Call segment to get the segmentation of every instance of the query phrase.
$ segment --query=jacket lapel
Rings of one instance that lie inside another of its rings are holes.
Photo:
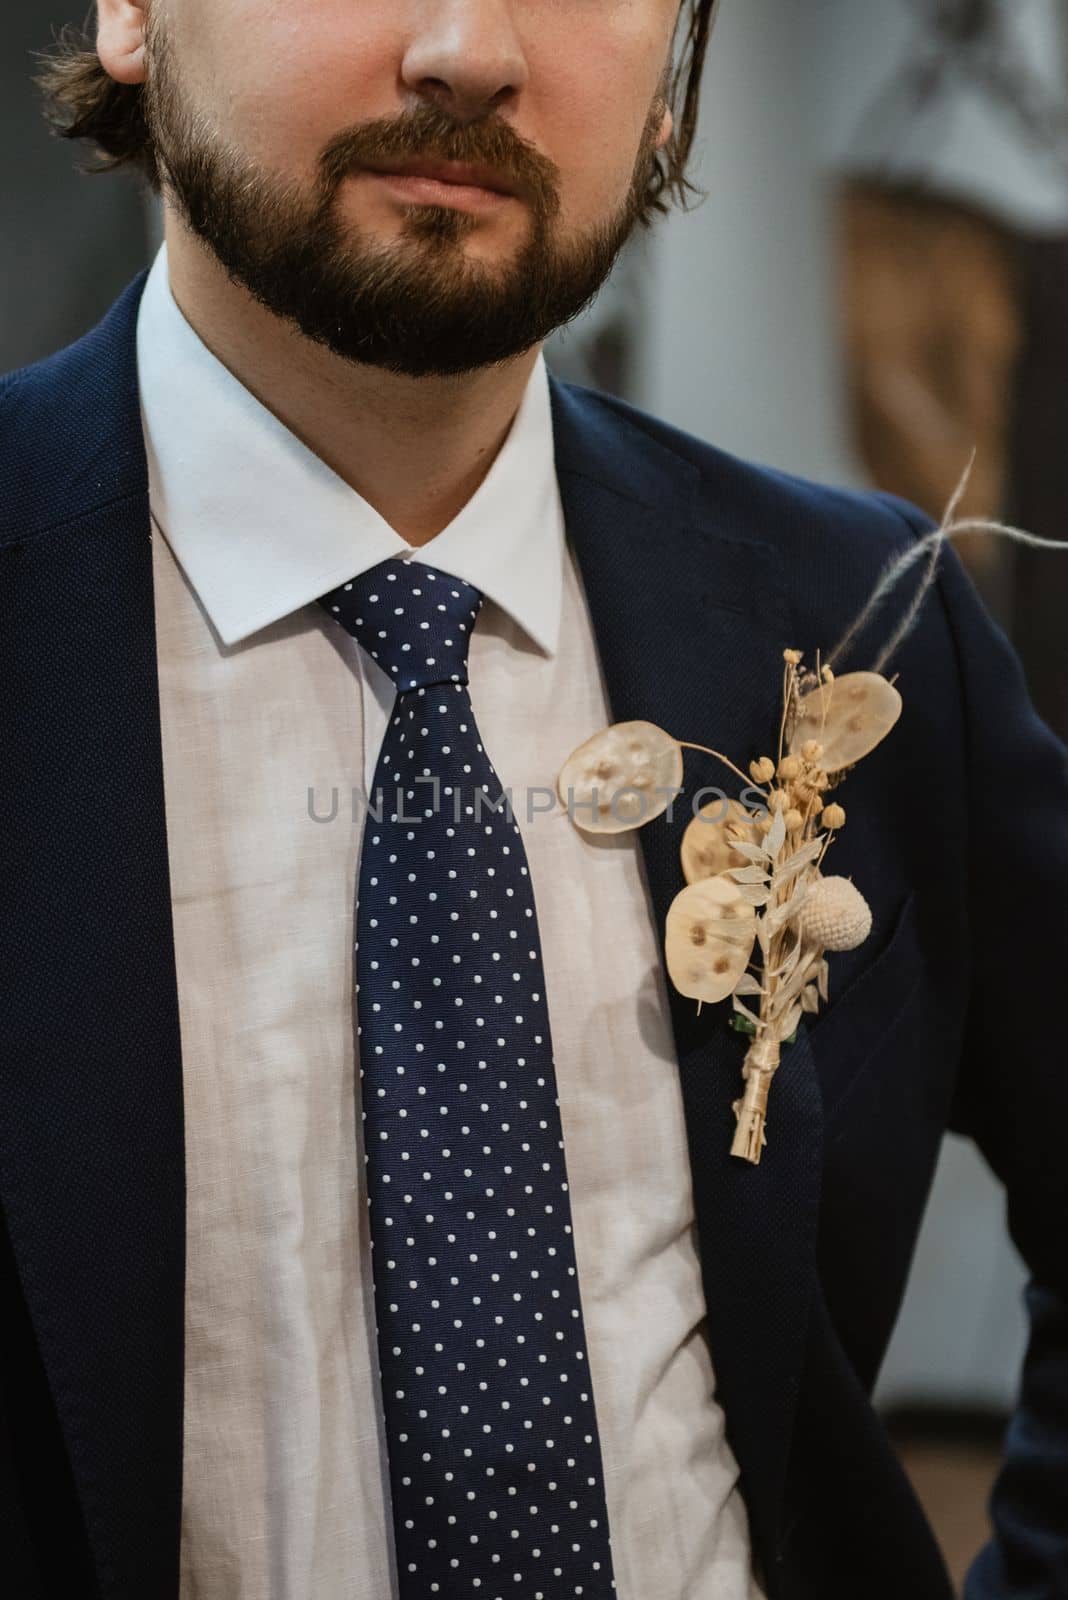
[[[2,1195],[22,1283],[63,1429],[102,1593],[109,1600],[177,1597],[180,1523],[184,1260],[184,1152],[181,1063],[165,827],[147,483],[136,383],[135,324],[142,274],[89,336],[32,372],[14,398],[14,443],[6,443],[2,470],[9,484],[0,543],[0,744],[3,748],[0,964],[10,982],[0,1078],[0,1168]]]
[[[778,731],[783,648],[792,643],[779,549],[746,526],[740,514],[702,510],[698,467],[631,420],[624,404],[591,399],[551,378],[555,447],[567,525],[581,571],[614,719],[648,718],[680,738],[711,745],[741,765],[772,750]],[[766,1152],[756,1168],[729,1155],[745,1040],[728,1027],[728,1006],[705,1007],[701,1016],[669,986],[688,1134],[712,1355],[731,1444],[739,1463],[753,1532],[771,1584],[780,1554],[785,1473],[815,1271],[814,1256],[822,1150],[822,1103],[806,1034],[786,1051],[771,1093]],[[671,900],[683,885],[678,850],[695,790],[708,783],[736,795],[741,783],[717,762],[687,754],[686,797],[670,823],[660,818],[640,831],[651,901],[661,929]]]

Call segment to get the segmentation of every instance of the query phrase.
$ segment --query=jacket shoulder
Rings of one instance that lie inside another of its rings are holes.
[[[77,340],[35,362],[0,375],[0,545],[9,544],[128,495],[144,492],[147,482],[137,380],[136,347],[136,311],[146,273],[132,280],[101,321]]]
[[[780,544],[784,534],[800,544],[813,536],[822,542],[845,540],[854,555],[893,550],[913,541],[934,526],[928,514],[903,498],[881,491],[823,483],[744,459],[629,402],[599,390],[568,383],[567,388],[602,419],[604,425],[623,432],[636,430],[652,443],[675,454],[696,469],[700,478],[699,503],[703,513],[721,524],[728,523],[759,538],[758,525],[765,528],[769,543]]]

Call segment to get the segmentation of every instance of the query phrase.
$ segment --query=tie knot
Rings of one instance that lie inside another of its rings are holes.
[[[467,660],[472,628],[483,600],[481,592],[467,582],[418,562],[389,558],[319,598],[319,603],[347,630],[395,682],[400,693],[444,683],[468,683]]]

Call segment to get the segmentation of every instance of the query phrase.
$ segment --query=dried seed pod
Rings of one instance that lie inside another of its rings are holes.
[[[680,846],[681,866],[687,883],[692,884],[715,876],[731,867],[742,867],[750,863],[745,855],[733,847],[730,833],[746,842],[755,844],[761,839],[755,820],[738,800],[732,799],[725,804],[721,798],[702,808],[687,826]]]
[[[835,679],[804,696],[800,703],[800,715],[793,732],[789,748],[804,751],[804,746],[818,740],[823,747],[819,758],[821,766],[828,772],[842,771],[872,751],[892,729],[901,713],[902,700],[898,691],[882,675],[871,672],[854,672]]]
[[[642,720],[614,724],[590,738],[570,755],[558,775],[557,786],[559,797],[575,824],[583,831],[596,834],[621,832],[646,823],[663,814],[673,793],[681,788],[683,777],[683,754],[679,743],[658,726]]]
[[[666,917],[665,953],[668,972],[675,987],[685,996],[710,1004],[722,1000],[731,993],[747,968],[755,941],[755,911],[731,879],[718,876],[690,884],[675,897]]]
[[[871,932],[872,914],[865,898],[850,880],[839,876],[831,876],[820,879],[809,891],[800,914],[800,931],[803,942],[819,949],[838,951],[851,950],[862,944]]]

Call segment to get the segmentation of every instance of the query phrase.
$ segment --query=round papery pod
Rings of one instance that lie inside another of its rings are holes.
[[[840,771],[854,764],[876,747],[895,725],[902,711],[902,696],[887,679],[874,672],[855,672],[838,677],[803,696],[800,702],[801,714],[790,740],[790,752],[800,752],[805,742],[816,741],[824,747],[818,763],[827,772]]]
[[[569,755],[557,778],[558,796],[576,825],[583,831],[599,834],[621,832],[653,820],[665,811],[672,794],[681,788],[683,777],[683,754],[678,742],[656,725],[642,720],[615,724],[593,736]]]
[[[748,966],[755,940],[755,908],[742,898],[737,885],[730,878],[714,877],[689,885],[676,896],[669,909],[666,920],[665,957],[672,983],[683,995],[712,1005],[730,995]]]
[[[751,843],[758,843],[761,837],[756,822],[739,801],[731,798],[726,805],[719,799],[702,808],[687,826],[681,842],[680,851],[682,870],[687,883],[691,884],[717,875],[729,868],[750,865],[748,858],[734,848],[726,833],[729,826],[736,826],[742,830],[744,839]]]
[[[800,932],[804,942],[822,949],[841,952],[854,949],[868,938],[872,925],[872,914],[866,899],[850,880],[839,876],[822,877],[808,892],[799,916]]]

